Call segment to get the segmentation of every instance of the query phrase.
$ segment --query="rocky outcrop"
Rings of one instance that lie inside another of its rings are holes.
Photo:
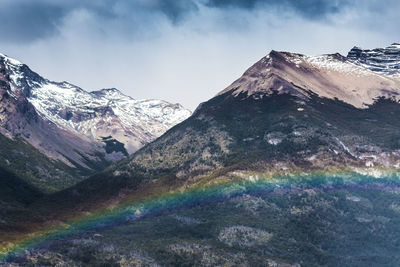
[[[361,48],[356,46],[351,49],[347,56],[348,59],[352,62],[373,71],[388,75],[400,75],[400,43],[394,43],[386,48],[378,48],[370,50],[368,49],[364,50]]]
[[[14,136],[24,134],[24,130],[28,124],[37,123],[39,119],[39,117],[34,108],[32,104],[30,104],[21,92],[12,92],[10,83],[9,82],[9,77],[7,73],[4,64],[0,57],[0,133],[4,133],[6,132]]]

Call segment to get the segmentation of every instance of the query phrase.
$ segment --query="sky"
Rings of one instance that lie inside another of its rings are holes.
[[[241,76],[244,71],[272,50],[296,52],[311,55],[339,52],[344,55],[355,45],[365,48],[385,47],[395,42],[400,42],[400,0],[179,0],[0,0],[0,52],[21,61],[46,78],[56,81],[68,81],[89,91],[114,87],[136,99],[161,99],[181,104],[193,111],[200,102],[208,100]]]

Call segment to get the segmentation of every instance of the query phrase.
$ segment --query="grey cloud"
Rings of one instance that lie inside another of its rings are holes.
[[[148,16],[162,15],[168,18],[174,25],[184,18],[185,15],[197,9],[197,5],[191,0],[101,0],[91,1],[93,0],[60,0],[56,1],[46,0],[2,0],[0,3],[0,35],[3,41],[14,42],[26,42],[39,40],[57,34],[62,26],[63,21],[67,16],[75,11],[84,10],[100,19],[102,23],[114,20],[126,20],[125,26],[135,28],[130,23],[130,17],[140,17],[144,14]]]
[[[63,32],[67,23],[71,24],[74,12],[83,10],[92,18],[90,26],[74,24],[77,31],[87,26],[89,35],[91,30],[101,33],[111,33],[123,38],[131,36],[142,38],[146,37],[139,35],[148,32],[157,32],[157,28],[168,23],[176,26],[185,23],[187,18],[195,18],[201,8],[208,10],[216,10],[220,12],[225,12],[227,20],[220,23],[225,23],[232,28],[240,28],[239,11],[265,11],[267,15],[276,14],[282,14],[313,21],[326,21],[332,15],[350,10],[354,13],[367,12],[369,17],[384,17],[393,5],[398,5],[398,0],[388,0],[386,6],[377,0],[56,0],[0,0],[0,35],[2,43],[29,43],[55,36]],[[229,18],[235,19],[238,25],[233,26],[227,22]],[[214,25],[222,29],[224,25]],[[330,20],[333,25],[336,21]],[[204,20],[202,24],[208,24]]]
[[[0,35],[3,41],[8,41],[22,42],[28,40],[34,40],[49,36],[57,32],[57,25],[65,14],[66,10],[60,7],[46,3],[37,3],[26,1],[20,1],[6,1],[0,2]]]
[[[222,8],[230,8],[232,7],[237,8],[250,9],[249,10],[257,8],[274,8],[286,11],[293,11],[306,18],[313,19],[320,19],[325,17],[330,14],[334,14],[340,12],[344,8],[354,4],[354,0],[282,0],[278,1],[274,0],[208,0],[207,5],[211,7]]]

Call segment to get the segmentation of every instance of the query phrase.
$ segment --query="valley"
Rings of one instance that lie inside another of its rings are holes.
[[[1,203],[7,203],[0,216],[0,258],[10,266],[27,265],[52,266],[58,264],[69,266],[363,266],[395,266],[400,262],[399,207],[400,129],[400,80],[398,74],[400,47],[394,44],[369,57],[372,52],[352,49],[348,57],[337,54],[313,56],[273,51],[252,66],[236,81],[197,108],[191,115],[170,127],[133,152],[121,150],[131,138],[113,140],[114,135],[102,134],[106,152],[118,149],[124,156],[87,178],[46,195],[13,177],[15,184],[4,191],[13,192],[17,186],[23,196],[5,193]],[[96,94],[109,100],[121,95],[117,92],[107,90]],[[117,116],[128,100],[124,98],[115,102],[122,103],[114,112]],[[370,65],[379,62],[387,67],[376,69]],[[71,126],[67,119],[62,128],[66,129]],[[67,87],[62,90],[81,92]],[[119,120],[135,120],[128,116]],[[361,54],[359,61],[353,54]],[[15,195],[16,199],[10,200],[9,195]],[[76,125],[87,123],[77,120]],[[86,131],[81,135],[89,138]]]

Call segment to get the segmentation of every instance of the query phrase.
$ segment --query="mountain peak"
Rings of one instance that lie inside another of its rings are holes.
[[[132,153],[144,145],[159,136],[171,127],[190,116],[190,112],[182,107],[174,107],[169,103],[160,101],[152,105],[135,100],[115,88],[107,88],[96,91],[90,92],[67,82],[55,82],[44,78],[30,69],[27,65],[0,53],[0,66],[4,71],[10,85],[11,93],[18,95],[29,103],[44,121],[49,121],[64,131],[71,135],[83,138],[97,148],[104,145],[98,141],[100,137],[112,135],[113,138],[124,144],[129,153]]]
[[[287,52],[281,52],[273,50],[250,68],[236,81],[218,94],[220,95],[230,92],[236,97],[245,94],[249,97],[257,99],[276,93],[281,94],[290,94],[305,100],[311,97],[311,92],[319,96],[334,99],[335,98],[359,108],[365,108],[374,103],[377,98],[382,96],[397,99],[400,93],[400,81],[396,78],[389,78],[381,72],[377,71],[356,63],[350,56],[346,57],[338,53],[315,56],[308,56],[300,54]],[[386,52],[385,56],[390,58],[397,57],[397,49],[390,49]],[[353,49],[353,54],[361,53],[356,49]]]
[[[0,59],[2,59],[6,61],[8,63],[16,66],[20,66],[24,64],[23,63],[19,61],[4,54],[0,53]]]

